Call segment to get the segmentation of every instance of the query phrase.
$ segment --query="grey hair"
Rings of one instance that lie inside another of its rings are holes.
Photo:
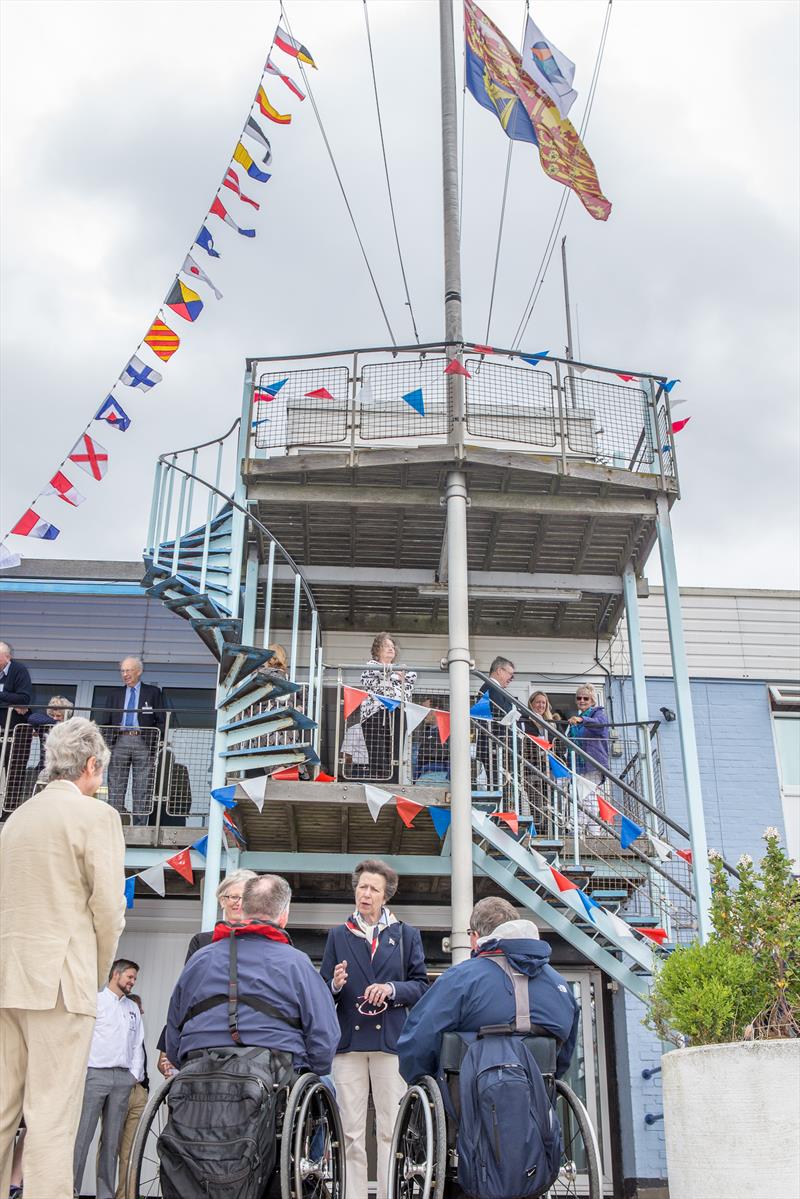
[[[119,662],[120,668],[124,662],[131,661],[137,664],[142,673],[144,670],[144,664],[141,658],[140,658],[135,655],[127,655],[122,659]]]
[[[224,877],[216,889],[216,897],[218,901],[230,890],[232,886],[247,882],[258,877],[255,871],[247,869],[237,869]]]
[[[46,711],[48,715],[52,715],[52,709],[65,709],[65,719],[69,719],[74,714],[74,706],[70,700],[61,696],[52,696],[48,702]]]
[[[475,905],[470,917],[470,928],[480,937],[486,937],[500,925],[518,918],[517,912],[508,901],[500,897],[490,896],[482,899]]]
[[[286,880],[276,875],[266,874],[250,879],[245,885],[242,902],[242,911],[244,916],[250,919],[266,919],[274,922],[288,909],[292,894],[290,886]]]
[[[110,752],[97,725],[84,717],[75,717],[70,720],[53,726],[48,735],[45,745],[45,766],[39,781],[46,782],[59,779],[75,781],[84,773],[90,757],[96,757],[99,767],[106,769],[110,756]]]
[[[502,668],[515,670],[514,663],[502,656],[496,656],[493,660],[490,666],[489,674],[492,675],[497,669]]]
[[[0,639],[0,650],[6,653],[9,658],[13,658],[13,647],[7,642]]]
[[[592,702],[596,704],[597,698],[597,693],[594,687],[591,683],[585,683],[578,686],[577,690],[585,691],[590,695]]]

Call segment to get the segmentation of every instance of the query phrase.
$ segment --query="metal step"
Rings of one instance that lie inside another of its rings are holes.
[[[220,727],[220,732],[231,732],[246,729],[252,729],[259,724],[271,723],[280,718],[291,717],[290,723],[299,729],[313,729],[317,727],[317,722],[290,705],[267,710],[242,719],[233,719]],[[261,735],[251,731],[250,736]],[[264,732],[273,731],[268,727]]]
[[[259,672],[255,672],[240,686],[235,688],[219,704],[231,720],[256,703],[300,692],[302,689],[301,685],[278,676],[273,680],[265,679]]]
[[[216,616],[209,618],[191,618],[190,622],[192,627],[200,635],[203,630],[217,630],[224,644],[238,644],[241,636],[242,622],[237,618]]]
[[[232,644],[226,646],[222,656],[220,667],[220,679],[224,686],[230,687],[242,680],[245,674],[249,674],[274,658],[272,651],[258,648],[253,646]]]
[[[213,619],[217,617],[222,617],[226,615],[218,609],[212,597],[205,593],[199,593],[195,595],[183,596],[177,599],[167,599],[163,601],[166,607],[180,615],[186,613],[187,617],[192,617],[193,613],[186,610],[193,608],[196,612],[196,618],[206,618]]]

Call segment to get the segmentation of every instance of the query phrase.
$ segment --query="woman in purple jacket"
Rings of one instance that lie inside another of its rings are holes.
[[[398,888],[398,873],[379,860],[363,860],[352,873],[356,909],[344,924],[329,931],[320,974],[332,990],[342,1035],[332,1069],[345,1140],[348,1197],[368,1199],[365,1139],[368,1098],[371,1088],[377,1124],[377,1199],[386,1199],[390,1146],[398,1105],[406,1089],[398,1069],[397,1042],[410,1009],[429,987],[420,931],[399,921],[386,906]]]

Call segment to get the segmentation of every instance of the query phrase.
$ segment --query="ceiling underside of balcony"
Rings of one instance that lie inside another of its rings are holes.
[[[476,635],[499,633],[536,636],[591,637],[612,633],[622,611],[621,574],[627,563],[639,574],[653,544],[655,528],[655,481],[601,470],[593,477],[575,477],[544,471],[473,462],[466,467],[470,503],[467,520],[471,631]],[[446,518],[442,499],[451,463],[430,461],[372,467],[286,472],[271,473],[272,462],[249,463],[248,495],[256,515],[304,570],[316,600],[324,628],[438,632],[446,630]],[[289,589],[279,588],[272,623],[288,613]]]

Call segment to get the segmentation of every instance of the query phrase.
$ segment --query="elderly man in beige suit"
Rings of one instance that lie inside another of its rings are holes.
[[[99,990],[104,987],[124,923],[124,841],[119,813],[95,798],[110,754],[96,725],[79,717],[54,727],[47,740],[44,777],[49,785],[11,814],[0,836],[0,1196],[7,1196],[14,1136],[23,1113],[27,1127],[23,1161],[25,1199],[72,1199],[73,1155]]]

